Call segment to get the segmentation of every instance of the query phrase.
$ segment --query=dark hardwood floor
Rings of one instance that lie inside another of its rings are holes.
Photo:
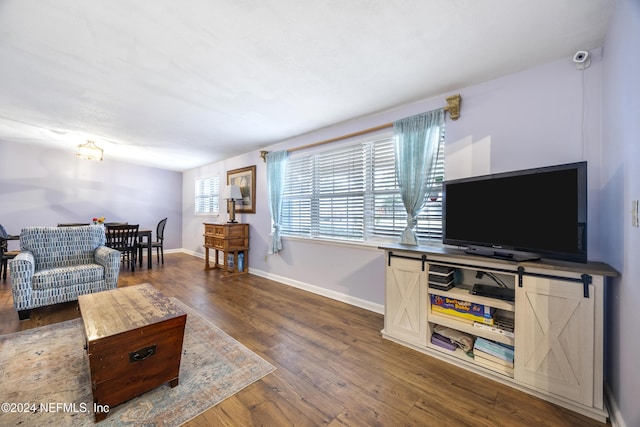
[[[231,336],[276,366],[277,370],[187,423],[186,426],[236,425],[295,426],[341,425],[362,426],[598,426],[604,425],[588,418],[389,341],[382,338],[383,316],[252,275],[223,279],[218,271],[203,271],[203,259],[180,253],[165,255],[165,264],[158,266],[155,261],[152,269],[121,270],[119,287],[149,282],[166,295],[188,304]],[[68,303],[32,310],[31,320],[20,322],[13,306],[10,281],[0,281],[0,335],[79,317],[76,303]]]

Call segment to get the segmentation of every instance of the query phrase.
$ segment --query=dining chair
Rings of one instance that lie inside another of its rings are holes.
[[[0,276],[2,276],[2,279],[6,281],[7,276],[8,264],[8,260],[16,257],[21,251],[8,251],[8,240],[19,240],[19,236],[10,236],[7,232],[4,226],[0,223]]]
[[[132,225],[127,224],[123,225],[110,225],[105,227],[106,242],[106,246],[120,251],[125,262],[129,263],[132,271],[135,271],[136,257],[138,245],[137,241],[138,235],[139,225]]]
[[[162,259],[162,264],[164,264],[163,245],[164,236],[164,232],[167,220],[167,218],[165,218],[159,222],[157,226],[156,233],[156,241],[152,241],[151,244],[152,248],[156,248],[157,258],[158,264]]]

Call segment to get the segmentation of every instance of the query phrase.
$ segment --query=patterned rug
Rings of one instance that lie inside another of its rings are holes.
[[[0,426],[38,426],[45,425],[68,426],[95,426],[88,363],[85,354],[81,318],[3,336],[0,339]],[[173,297],[173,302],[188,313],[181,361],[179,386],[172,388],[165,384],[143,395],[110,409],[107,417],[97,426],[178,426],[275,370],[273,366]]]

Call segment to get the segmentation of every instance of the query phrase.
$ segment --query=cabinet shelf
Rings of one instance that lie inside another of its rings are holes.
[[[474,358],[467,355],[462,349],[458,348],[453,351],[445,349],[430,343],[428,343],[427,348],[437,351],[447,356],[452,357],[465,363],[471,364],[475,369],[480,368],[491,372],[495,374],[499,374],[509,378],[513,378],[513,374],[498,370],[493,369],[475,362]]]
[[[453,298],[492,307],[498,309],[513,312],[515,311],[515,302],[508,301],[475,295],[470,292],[471,286],[467,285],[456,285],[456,286],[447,291],[432,288],[428,288],[427,292],[430,294],[438,295],[446,297]]]
[[[515,339],[504,335],[475,327],[473,321],[459,318],[440,313],[437,313],[430,310],[428,312],[428,321],[431,323],[437,324],[475,336],[479,336],[490,340],[513,346],[515,343]]]

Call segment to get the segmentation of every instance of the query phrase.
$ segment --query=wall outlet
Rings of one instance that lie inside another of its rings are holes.
[[[639,204],[640,206],[639,200],[633,200],[632,203],[632,208],[631,212],[632,216],[632,224],[630,224],[634,227],[640,227],[639,208]]]

